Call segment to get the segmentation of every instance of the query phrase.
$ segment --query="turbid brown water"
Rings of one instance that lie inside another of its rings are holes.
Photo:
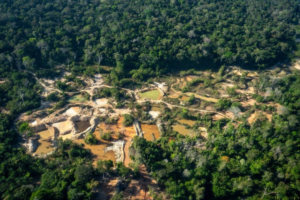
[[[193,126],[196,122],[196,121],[184,119],[180,119],[176,121],[179,121],[181,123],[186,124],[190,126]]]
[[[89,122],[90,121],[78,121],[80,122],[75,122],[76,125],[79,133],[84,131],[91,126]]]
[[[42,131],[36,134],[40,135],[40,139],[37,141],[40,143],[35,153],[38,155],[41,155],[46,154],[52,151],[53,151],[53,147],[50,145],[52,145],[50,141],[49,143],[49,139],[51,139],[52,135],[50,131],[48,130],[44,130],[46,131]]]
[[[157,125],[141,124],[142,131],[144,132],[144,138],[148,141],[153,141],[153,140],[155,137],[155,141],[156,140],[160,138],[160,135]],[[152,133],[154,134],[154,138],[153,137]]]

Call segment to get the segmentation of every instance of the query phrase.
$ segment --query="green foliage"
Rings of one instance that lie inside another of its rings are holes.
[[[47,96],[46,100],[52,102],[58,102],[60,99],[57,93],[55,92],[51,93],[51,94]]]
[[[218,72],[219,76],[223,76],[224,74],[225,69],[225,65],[222,65],[219,70]]]
[[[218,110],[225,110],[230,108],[232,104],[231,100],[229,99],[221,98],[223,99],[217,100],[219,101],[215,104],[215,108]]]
[[[100,174],[104,173],[105,172],[110,172],[110,171],[113,166],[113,162],[110,160],[98,160],[97,163],[97,169]]]
[[[31,129],[28,123],[29,122],[23,122],[19,127],[19,132],[22,133],[28,133],[30,130]]]
[[[123,125],[125,126],[129,126],[133,124],[134,118],[132,115],[128,114],[124,114],[123,116],[124,118]]]
[[[111,132],[107,132],[103,134],[101,134],[101,139],[109,141],[111,138],[112,133]]]
[[[76,167],[75,175],[74,173],[76,180],[83,184],[84,184],[88,182],[92,179],[94,172],[94,170],[92,166],[90,165],[83,164]]]
[[[130,168],[125,167],[125,166],[122,162],[118,162],[120,163],[117,163],[116,169],[119,176],[123,177],[124,178],[130,175],[132,171]]]
[[[95,136],[91,131],[90,133],[88,133],[84,141],[85,141],[85,143],[92,145],[93,145],[97,144],[97,140]]]

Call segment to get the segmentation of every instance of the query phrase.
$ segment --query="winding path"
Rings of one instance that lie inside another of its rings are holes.
[[[184,106],[174,105],[166,102],[162,100],[153,100],[149,99],[151,100],[138,100],[135,102],[140,103],[150,102],[153,103],[163,103],[169,107],[171,109],[176,107],[177,108],[181,108],[186,109],[192,111],[202,112],[207,113],[213,113],[218,114],[222,116],[227,118],[227,116],[222,113],[214,111],[203,110],[201,109],[189,108]],[[107,85],[101,84],[103,85],[91,86],[86,88],[79,91],[80,92],[86,92],[90,94],[91,95],[90,102],[88,103],[81,103],[83,104],[93,106],[95,106],[93,101],[91,105],[91,103],[94,90],[94,89],[99,88],[105,87],[108,88],[115,88],[112,86]],[[55,91],[61,93],[62,93],[62,91],[56,88],[54,88],[47,86],[41,81],[38,79],[34,73],[27,70],[22,70],[29,73],[33,75],[34,77],[42,87],[44,87],[46,91]],[[171,90],[172,90],[176,93],[181,95],[184,94],[180,91],[175,90],[173,87],[173,85],[178,83],[178,80],[177,82],[171,85]],[[191,93],[184,93],[189,96],[190,96],[193,94],[198,98],[204,98],[202,99],[208,98],[197,94]],[[130,90],[132,89],[122,88],[118,88],[135,94],[139,91]],[[79,92],[68,92],[66,93],[71,94],[77,93]],[[216,102],[212,97],[213,101],[211,102]]]

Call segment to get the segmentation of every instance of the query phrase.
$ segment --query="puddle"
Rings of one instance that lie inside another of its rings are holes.
[[[155,100],[158,100],[160,95],[160,92],[157,90],[153,90],[151,91],[139,93],[137,94],[142,98],[147,98]]]
[[[40,139],[38,140],[39,144],[39,145],[36,151],[34,152],[38,155],[41,155],[46,154],[52,151],[53,151],[54,147],[53,149],[51,142],[49,142],[49,139],[51,139],[52,135],[50,131],[48,130],[44,130],[46,131],[42,131],[36,134],[40,135]]]
[[[176,121],[179,121],[181,123],[186,124],[190,126],[193,126],[196,122],[196,121],[184,119],[180,119]]]
[[[78,121],[80,122],[75,122],[76,125],[79,133],[83,132],[84,131],[91,126],[89,122],[90,121]]]
[[[160,138],[160,135],[157,125],[141,124],[141,128],[144,133],[144,138],[148,141],[154,141],[152,140],[155,138],[156,140]],[[154,136],[154,138],[153,138],[153,134]]]

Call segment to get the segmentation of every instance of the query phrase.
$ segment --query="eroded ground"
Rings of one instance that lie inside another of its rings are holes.
[[[208,129],[203,125],[196,124],[196,119],[184,119],[178,115],[172,122],[158,123],[164,115],[166,109],[170,109],[172,113],[179,113],[186,109],[191,116],[205,116],[212,121],[226,118],[237,124],[237,118],[231,110],[217,110],[216,103],[223,99],[230,99],[239,105],[241,109],[239,116],[245,115],[246,111],[262,105],[256,100],[255,95],[261,95],[265,100],[275,89],[265,86],[273,80],[277,80],[288,75],[294,70],[300,70],[299,60],[291,67],[280,67],[276,66],[267,70],[263,76],[255,71],[248,71],[233,67],[226,68],[223,76],[216,72],[198,72],[194,75],[189,75],[169,77],[165,82],[156,82],[145,86],[141,89],[132,90],[127,88],[120,88],[128,95],[133,97],[134,106],[127,105],[128,101],[123,100],[127,106],[115,108],[116,102],[112,97],[102,98],[93,98],[98,88],[113,88],[106,84],[99,73],[92,79],[85,80],[85,88],[80,89],[77,93],[68,93],[71,95],[66,106],[47,114],[53,105],[44,101],[45,106],[29,115],[25,114],[20,115],[16,122],[28,122],[34,133],[33,138],[27,138],[24,144],[32,155],[39,156],[45,156],[56,149],[54,140],[59,138],[72,140],[91,150],[95,167],[98,160],[111,160],[115,163],[121,161],[129,168],[131,161],[129,151],[133,138],[137,136],[143,137],[149,141],[158,140],[162,135],[158,126],[171,126],[173,131],[185,136],[193,137],[197,136],[208,137]],[[139,167],[141,175],[140,180],[133,180],[124,192],[124,196],[128,199],[151,199],[148,190],[148,186],[156,187],[156,182],[152,180],[144,166]],[[139,122],[138,129],[134,125],[124,126],[123,114],[133,114],[137,112],[135,105],[141,105],[144,112],[150,115],[149,119]],[[262,116],[272,121],[272,113],[279,109],[279,104],[267,102],[266,105],[273,107],[275,111],[266,111],[251,112],[246,120],[250,125]],[[45,89],[42,97],[47,97],[52,91],[61,93],[55,86],[55,80],[38,80]],[[114,192],[114,186],[117,182],[114,176],[102,186],[107,192],[106,196],[112,196]],[[89,134],[94,134],[98,144],[92,145],[86,144],[85,137]],[[110,140],[105,140],[101,137],[108,132],[111,136]],[[87,98],[78,92],[87,92],[91,97]],[[115,119],[114,123],[105,121],[107,119]],[[174,135],[169,140],[175,140]],[[64,79],[65,75],[59,78]]]

